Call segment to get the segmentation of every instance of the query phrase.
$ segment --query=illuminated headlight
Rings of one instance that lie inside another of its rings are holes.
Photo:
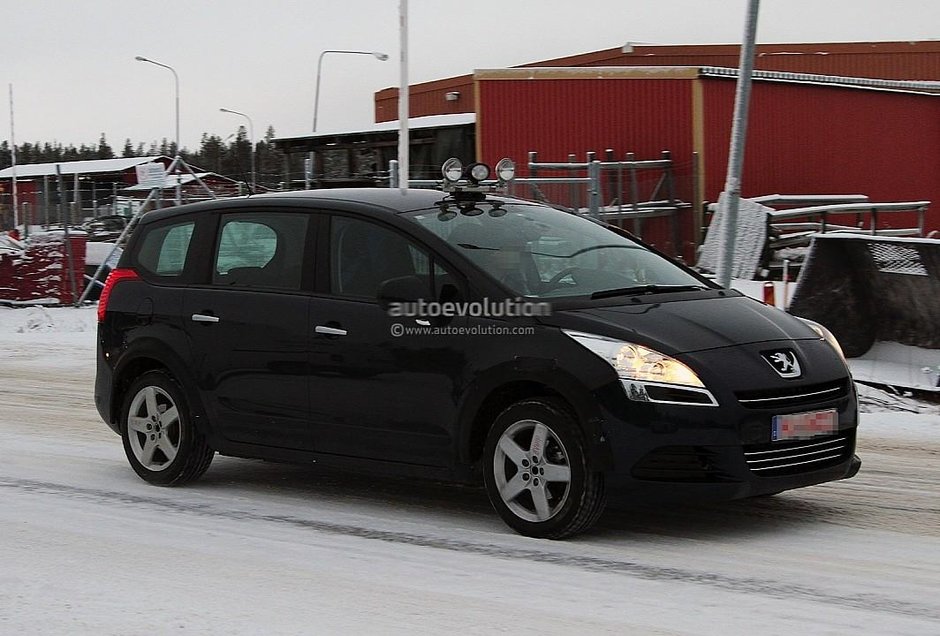
[[[480,163],[474,163],[467,167],[466,174],[469,180],[475,183],[479,183],[489,178],[490,172],[490,168],[486,164]]]
[[[824,326],[814,321],[804,318],[796,317],[810,327],[836,351],[841,358],[845,361],[845,355],[836,337]]]
[[[459,182],[463,175],[463,166],[459,159],[455,158],[450,158],[443,163],[442,170],[442,175],[446,181],[454,183]]]
[[[510,158],[503,158],[496,164],[495,169],[499,182],[508,182],[515,178],[515,164]]]
[[[614,368],[629,398],[633,400],[680,404],[716,406],[717,402],[694,371],[685,364],[671,357],[641,345],[587,333],[564,330],[565,334],[606,361]]]

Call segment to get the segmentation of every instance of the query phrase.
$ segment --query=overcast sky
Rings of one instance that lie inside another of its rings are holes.
[[[323,49],[374,50],[390,54],[387,62],[360,55],[327,55],[322,66],[318,128],[321,132],[367,127],[373,120],[373,92],[399,83],[399,0],[161,0],[0,0],[0,85],[2,92],[0,139],[10,139],[8,85],[13,84],[16,143],[56,140],[65,144],[95,144],[103,131],[118,154],[126,137],[135,143],[174,138],[174,78],[169,70],[133,60],[138,54],[174,67],[180,76],[181,139],[183,146],[196,150],[203,131],[225,137],[246,120],[219,111],[220,106],[249,114],[259,138],[271,124],[279,137],[306,134],[312,129],[317,59]],[[620,46],[626,42],[653,44],[741,42],[747,0],[409,0],[410,83]],[[763,0],[758,29],[758,43],[940,39],[940,0]]]

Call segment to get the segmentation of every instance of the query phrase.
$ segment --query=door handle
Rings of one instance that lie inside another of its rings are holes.
[[[347,335],[347,331],[344,329],[336,328],[323,325],[317,325],[315,328],[315,333],[319,334],[339,336],[343,336]]]
[[[216,323],[220,322],[220,318],[216,316],[196,313],[191,315],[191,320],[195,322],[206,323]]]

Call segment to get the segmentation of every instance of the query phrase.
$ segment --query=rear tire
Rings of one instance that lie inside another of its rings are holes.
[[[186,397],[176,381],[163,371],[150,371],[137,378],[129,388],[121,413],[121,431],[125,453],[132,468],[144,480],[155,485],[168,486],[184,485],[203,475],[213,459],[214,451],[208,444],[204,435],[196,429]]]
[[[569,537],[586,530],[594,524],[605,507],[603,474],[589,469],[584,436],[577,422],[564,405],[556,400],[542,398],[520,401],[505,409],[496,419],[487,437],[484,458],[484,474],[487,492],[493,506],[504,521],[519,534],[532,537],[558,539]]]

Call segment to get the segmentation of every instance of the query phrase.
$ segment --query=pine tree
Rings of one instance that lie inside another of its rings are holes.
[[[111,159],[115,157],[113,150],[107,142],[105,133],[102,132],[98,142],[97,153],[97,159]]]

